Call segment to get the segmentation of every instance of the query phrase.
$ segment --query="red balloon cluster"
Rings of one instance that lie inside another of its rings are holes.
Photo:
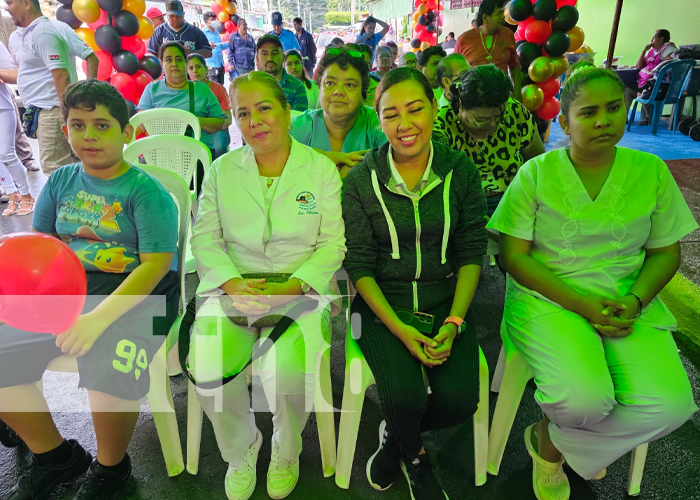
[[[568,68],[568,60],[564,54],[578,49],[583,42],[583,31],[576,26],[580,15],[575,7],[577,0],[510,0],[503,9],[507,23],[518,26],[515,36],[522,71],[528,75],[522,89],[523,105],[543,119],[548,120],[556,118],[560,110],[560,104],[556,97],[560,89],[559,78]]]
[[[438,37],[442,32],[442,26],[444,23],[443,14],[444,4],[439,0],[415,0],[412,26],[411,30],[414,36],[410,44],[412,51],[424,50],[430,46],[436,45]]]
[[[86,273],[76,254],[62,241],[49,235],[33,232],[35,233],[14,233],[0,238],[0,321],[20,330],[38,333],[60,333],[70,328],[81,313],[86,298],[87,288]]]
[[[57,19],[66,23],[73,27],[80,38],[93,49],[99,61],[97,79],[104,81],[108,81],[118,89],[127,100],[137,104],[147,84],[151,81],[160,77],[162,70],[157,59],[146,55],[146,46],[144,41],[152,36],[154,29],[151,20],[144,15],[146,7],[145,0],[60,0],[62,4],[56,12]],[[87,70],[85,62],[83,62],[83,71]]]

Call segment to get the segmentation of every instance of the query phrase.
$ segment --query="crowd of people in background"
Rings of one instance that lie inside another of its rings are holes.
[[[698,227],[665,163],[653,155],[618,147],[626,120],[624,85],[614,73],[583,64],[569,74],[562,93],[559,123],[571,146],[546,153],[534,117],[520,102],[521,73],[512,32],[503,26],[503,1],[483,0],[473,29],[414,54],[385,39],[391,26],[369,16],[353,44],[334,39],[317,61],[317,47],[299,17],[293,20],[294,31],[284,29],[281,12],[272,13],[272,31],[254,39],[242,17],[227,42],[216,31],[214,12],[205,12],[203,30],[185,20],[181,1],[170,0],[164,14],[153,7],[145,14],[157,24],[147,50],[160,59],[164,77],[147,84],[136,111],[171,107],[193,113],[201,127],[201,141],[211,152],[213,165],[198,174],[199,206],[190,241],[200,279],[190,317],[180,324],[190,349],[185,367],[197,382],[212,383],[243,370],[258,340],[271,334],[275,324],[240,323],[237,316],[263,318],[303,297],[325,297],[336,292],[333,275],[343,266],[358,293],[351,308],[362,320],[357,341],[376,380],[382,414],[378,447],[365,468],[371,487],[386,491],[404,474],[413,500],[447,499],[420,434],[461,424],[473,416],[479,402],[479,347],[472,305],[485,255],[494,255],[507,278],[503,330],[533,369],[543,418],[526,430],[525,444],[533,462],[533,489],[540,500],[568,500],[571,492],[563,461],[585,479],[599,478],[617,458],[680,427],[698,408],[671,334],[675,320],[657,295],[679,268],[680,239]],[[133,137],[127,104],[110,84],[96,80],[95,56],[42,14],[37,0],[6,0],[17,29],[0,52],[0,81],[17,84],[26,107],[23,132],[38,139],[41,167],[49,181],[36,200],[30,191],[25,167],[18,156],[17,111],[5,83],[0,83],[0,180],[9,200],[4,216],[34,214],[33,230],[59,236],[81,256],[89,276],[88,291],[109,296],[56,340],[0,324],[0,417],[22,437],[33,453],[33,463],[9,494],[9,500],[35,499],[88,471],[75,500],[112,497],[132,474],[128,447],[149,382],[145,369],[164,338],[133,335],[117,319],[142,319],[149,310],[135,302],[118,306],[115,295],[166,295],[171,324],[178,301],[176,206],[161,184],[140,167],[124,161],[122,149]],[[330,335],[331,304],[321,301],[301,314],[276,342],[274,364],[265,354],[256,365],[272,409],[273,432],[266,486],[270,498],[283,499],[295,489],[300,473],[301,435],[310,415],[318,357]],[[256,465],[262,442],[243,377],[213,388],[198,387],[195,395],[211,421],[222,458],[229,464],[223,484],[228,500],[248,500],[256,488]],[[78,354],[81,384],[89,390],[98,444],[96,460],[76,442],[61,437],[35,384],[49,361],[63,353]],[[659,29],[640,57],[639,92],[648,88],[648,75],[671,51],[669,32]],[[120,207],[117,230],[106,231],[97,218],[71,216],[78,195],[100,197],[100,207]],[[141,379],[112,359],[114,343],[140,346]],[[123,245],[123,268],[101,267],[93,245]],[[235,120],[245,145],[230,151],[229,128]],[[89,79],[76,83],[74,55],[85,60]],[[18,414],[9,402],[27,401],[32,411]],[[232,82],[228,90],[223,86],[227,61]],[[406,321],[417,313],[430,323]]]

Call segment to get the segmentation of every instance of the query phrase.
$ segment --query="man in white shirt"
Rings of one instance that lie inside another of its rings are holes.
[[[68,24],[57,20],[50,20],[57,29],[66,42],[68,47],[70,59],[69,66],[69,71],[72,82],[78,81],[75,57],[86,61],[86,78],[96,78],[97,76],[99,61],[92,48],[83,40],[76,33]]]
[[[38,110],[38,117],[36,135],[39,142],[41,169],[47,176],[60,167],[77,161],[62,130],[61,106],[62,98],[66,88],[71,82],[69,49],[66,41],[51,21],[42,14],[38,0],[6,0],[7,8],[18,29],[12,33],[9,39],[9,50],[12,55],[13,63],[19,69],[1,71],[0,79],[8,83],[16,83],[25,106],[35,106]]]

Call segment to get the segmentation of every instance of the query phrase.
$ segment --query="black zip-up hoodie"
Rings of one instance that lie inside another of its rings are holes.
[[[374,277],[391,305],[425,312],[454,296],[457,270],[464,265],[482,264],[487,245],[486,218],[487,205],[478,170],[465,153],[454,151],[442,144],[433,141],[432,173],[419,201],[389,189],[393,184],[387,156],[389,143],[366,154],[363,161],[352,168],[347,177],[342,203],[345,225],[347,250],[344,266],[353,283],[366,276]]]

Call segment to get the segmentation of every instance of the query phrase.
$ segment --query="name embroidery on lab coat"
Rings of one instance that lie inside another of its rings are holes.
[[[296,197],[296,201],[298,204],[298,211],[297,215],[318,215],[317,206],[314,195],[310,192],[306,191],[301,191]]]

